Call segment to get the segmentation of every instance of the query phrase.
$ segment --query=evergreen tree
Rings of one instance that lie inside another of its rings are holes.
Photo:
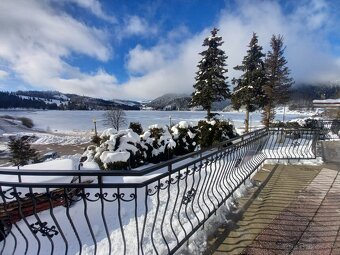
[[[249,113],[254,111],[260,107],[264,106],[264,94],[262,88],[265,81],[265,76],[264,63],[262,59],[265,56],[262,52],[262,47],[258,45],[258,40],[257,36],[254,32],[252,38],[248,47],[247,54],[244,58],[241,65],[234,67],[235,71],[236,70],[242,71],[244,73],[237,79],[233,78],[232,82],[235,86],[231,97],[232,101],[233,107],[237,110],[244,106],[246,111],[245,124],[245,132],[249,132]]]
[[[289,76],[290,72],[287,66],[286,67],[287,62],[284,56],[283,56],[285,48],[283,45],[283,37],[280,35],[277,36],[273,35],[270,42],[271,50],[267,54],[265,61],[266,78],[266,82],[263,88],[266,97],[266,101],[262,115],[262,122],[267,128],[274,119],[275,115],[275,106],[278,104],[282,104],[286,103],[289,99],[289,90],[293,83],[293,79]]]
[[[10,137],[10,141],[8,143],[8,147],[10,151],[10,157],[11,155],[10,162],[11,162],[16,166],[22,166],[28,164],[29,160],[37,161],[38,154],[37,153],[35,149],[31,148],[31,146],[29,142],[29,138],[28,136],[24,136],[22,137],[17,139],[14,137]]]
[[[203,56],[202,58],[197,66],[199,70],[196,72],[196,76],[195,78],[196,82],[194,86],[193,86],[195,90],[192,94],[192,99],[190,103],[190,107],[197,106],[202,106],[207,112],[207,119],[210,120],[210,118],[214,116],[211,112],[212,103],[216,101],[221,101],[229,97],[230,95],[229,87],[226,81],[227,77],[224,76],[227,71],[225,62],[227,58],[224,51],[219,48],[223,43],[222,37],[217,36],[218,29],[214,28],[211,32],[211,36],[204,39],[203,46],[207,47],[209,48],[199,54]]]

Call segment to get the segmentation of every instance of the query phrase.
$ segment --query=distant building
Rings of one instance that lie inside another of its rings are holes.
[[[335,108],[339,109],[340,105],[340,98],[338,99],[331,99],[317,100],[313,100],[313,106],[319,108]]]

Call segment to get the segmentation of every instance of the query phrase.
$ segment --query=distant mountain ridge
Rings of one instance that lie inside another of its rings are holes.
[[[127,110],[154,109],[155,110],[191,110],[189,104],[191,100],[191,96],[187,94],[181,94],[171,93],[160,96],[151,101],[139,102],[131,100],[122,100],[118,99],[108,100],[73,94],[62,93],[57,91],[32,91],[0,92],[0,108],[4,109],[13,108],[49,109],[52,110],[106,110],[115,107]],[[305,108],[309,108],[313,106],[312,101],[315,99],[336,98],[340,98],[340,85],[337,83],[332,83],[328,84],[297,84],[291,88],[290,99],[287,105],[292,109]],[[211,105],[213,111],[231,110],[230,99],[219,102],[215,102]],[[197,108],[194,110],[200,110],[203,108]]]
[[[190,110],[189,104],[191,100],[191,96],[186,94],[182,94],[168,93],[157,98],[146,104],[146,106],[156,110]],[[214,102],[212,105],[212,110],[217,111],[222,111],[226,106],[230,105],[230,99],[219,102]],[[196,107],[195,110],[200,110],[201,108]]]
[[[191,100],[191,96],[190,96],[186,94],[181,94],[169,93],[158,97],[150,102],[150,103],[146,104],[147,107],[150,107],[156,110],[188,110],[189,108],[188,104]]]
[[[125,100],[107,100],[85,96],[81,96],[74,94],[66,94],[56,91],[18,91],[16,92],[0,92],[0,108],[26,108],[39,109],[62,110],[106,110],[114,107],[126,110],[140,110],[141,106],[140,102]]]

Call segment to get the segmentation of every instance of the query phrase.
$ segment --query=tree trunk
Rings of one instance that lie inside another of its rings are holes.
[[[265,126],[268,128],[270,124],[270,120],[271,116],[270,115],[271,111],[271,107],[269,106],[268,107],[267,117],[266,124]]]
[[[283,110],[284,110],[283,113],[283,122],[285,122],[285,104]]]
[[[245,125],[245,133],[248,133],[249,131],[249,111],[247,108],[246,110]]]
[[[270,113],[271,115],[271,105],[269,104],[265,107],[266,115],[266,119],[264,124],[266,125],[264,126],[268,128],[270,124],[271,117]]]
[[[270,125],[275,116],[274,106],[271,102],[263,107],[262,122],[264,125],[264,126],[268,128]]]
[[[210,121],[211,110],[209,107],[207,110],[207,120]]]

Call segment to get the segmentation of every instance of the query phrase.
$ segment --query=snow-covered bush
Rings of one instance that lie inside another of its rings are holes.
[[[219,143],[235,137],[237,136],[237,134],[232,124],[231,125],[228,121],[222,120],[216,120],[208,121],[202,120],[198,122],[199,136],[199,140],[198,138],[199,143],[202,148],[206,148]]]
[[[332,132],[332,133],[340,135],[340,121],[338,120],[333,120],[331,125],[330,129]]]
[[[318,118],[303,118],[295,119],[285,122],[277,122],[272,124],[271,127],[275,127],[284,128],[285,130],[285,134],[290,136],[291,138],[296,139],[300,138],[301,136],[299,132],[295,130],[300,128],[315,129],[319,129],[320,131],[320,135],[324,135],[329,132],[322,121],[320,121],[320,118],[316,117]],[[332,127],[331,126],[331,131],[335,134],[336,129],[335,127],[333,132]]]
[[[25,117],[20,117],[16,119],[20,120],[22,123],[22,125],[27,126],[25,127],[31,128],[35,125],[34,124],[32,120],[32,119]]]
[[[100,145],[101,138],[97,135],[95,135],[91,137],[91,142],[97,145]]]
[[[309,119],[305,119],[305,124],[302,126],[305,128],[317,129],[318,128],[323,129],[324,127],[323,123],[318,120],[320,119],[315,119],[307,118]]]
[[[271,123],[270,127],[279,128],[299,128],[301,127],[299,123],[297,122],[283,122],[279,121],[277,122]]]
[[[285,122],[281,122],[281,121],[273,123],[272,123],[271,127],[288,128],[296,129],[297,128],[310,128],[314,129],[318,128],[322,129],[324,128],[323,123],[319,121],[319,118],[302,118],[300,119],[295,119]]]
[[[101,137],[101,141],[99,146],[95,147],[95,149],[91,146],[89,146],[83,156],[87,156],[87,161],[96,161],[101,168],[107,170],[118,170],[134,168],[144,164],[143,148],[141,144],[139,135],[132,131],[131,129],[123,130],[117,132],[115,129],[111,128],[104,131]]]
[[[180,121],[179,123],[175,125],[171,128],[171,132],[174,140],[176,143],[176,147],[174,150],[175,155],[183,155],[194,151],[196,148],[198,144],[198,127],[186,122],[187,121]]]
[[[143,133],[143,129],[140,123],[138,122],[130,122],[129,126],[130,127],[128,128],[132,130],[139,135],[142,135]]]
[[[183,155],[194,151],[199,145],[204,148],[237,136],[231,124],[225,121],[214,120],[210,122],[204,121],[200,121],[198,126],[194,126],[184,121],[179,122],[170,129],[167,127],[162,127],[158,125],[152,125],[141,135],[139,135],[131,129],[118,131],[113,128],[104,130],[100,137],[99,146],[92,145],[87,148],[83,155],[82,160],[90,161],[94,161],[99,165],[101,169],[108,170],[119,170],[135,168],[146,163],[157,163],[171,159],[174,155]]]
[[[147,162],[154,163],[171,159],[173,155],[173,151],[176,146],[176,144],[167,128],[160,127],[159,125],[153,125],[148,127],[150,128],[141,136],[142,144],[144,145],[146,157]]]

